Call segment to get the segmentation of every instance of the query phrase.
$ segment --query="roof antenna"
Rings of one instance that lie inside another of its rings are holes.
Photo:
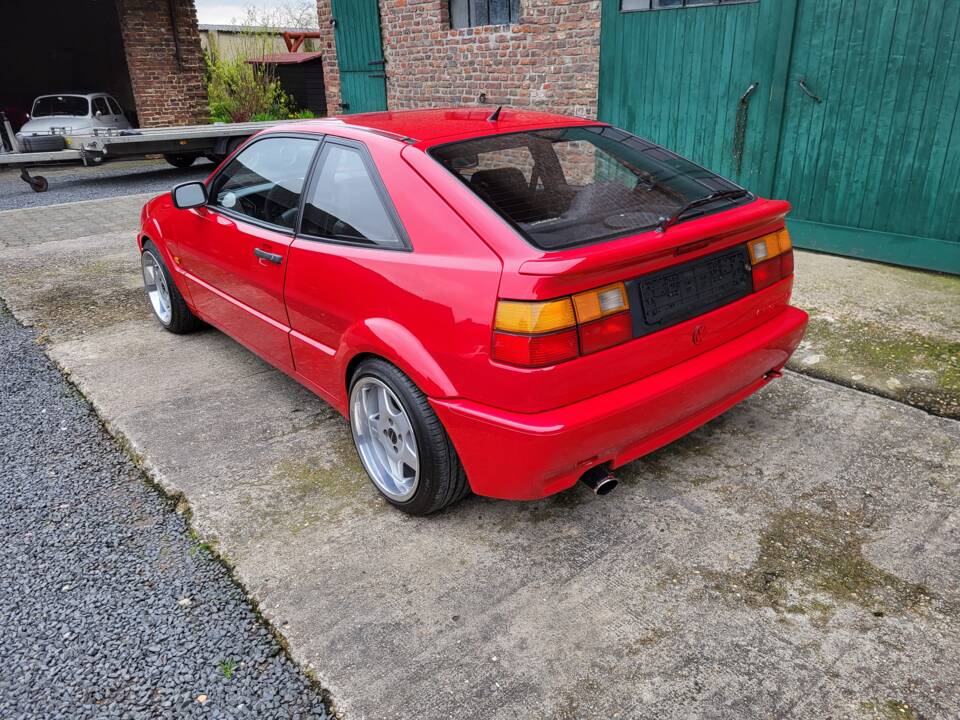
[[[501,105],[496,108],[496,110],[488,116],[486,120],[489,122],[498,122],[500,114],[503,106]]]

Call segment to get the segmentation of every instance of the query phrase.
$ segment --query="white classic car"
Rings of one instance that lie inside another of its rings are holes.
[[[90,93],[88,94],[61,94],[40,96],[34,101],[30,114],[30,118],[21,128],[17,134],[18,140],[26,137],[52,135],[84,135],[93,134],[94,129],[128,129],[132,127],[114,97],[104,93]]]

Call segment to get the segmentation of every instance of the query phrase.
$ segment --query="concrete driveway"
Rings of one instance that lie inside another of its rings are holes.
[[[376,494],[357,462],[346,423],[317,398],[213,329],[183,338],[167,334],[150,318],[141,289],[133,231],[144,196],[0,213],[0,293],[19,319],[42,328],[46,350],[89,398],[112,430],[167,492],[182,494],[197,532],[214,543],[296,658],[329,690],[335,707],[348,718],[683,718],[692,717],[927,718],[960,716],[960,423],[877,397],[792,373],[689,437],[625,468],[621,488],[600,500],[579,487],[543,502],[511,503],[472,498],[435,517],[414,520],[390,509]]]

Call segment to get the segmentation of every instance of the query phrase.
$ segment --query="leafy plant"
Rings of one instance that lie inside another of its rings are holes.
[[[218,663],[218,668],[221,673],[227,680],[231,679],[239,664],[235,659],[228,659]]]
[[[268,11],[250,7],[241,23],[243,27],[238,43],[239,47],[231,54],[220,52],[216,43],[211,43],[209,51],[204,53],[205,71],[211,120],[215,122],[239,122],[314,117],[309,111],[299,111],[292,97],[284,92],[276,75],[276,66],[269,63],[249,62],[276,52],[280,28],[299,27],[309,29],[316,26],[316,7],[308,0],[285,3]]]

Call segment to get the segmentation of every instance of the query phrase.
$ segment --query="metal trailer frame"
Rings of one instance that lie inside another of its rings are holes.
[[[60,166],[79,163],[85,166],[95,166],[110,160],[126,159],[154,154],[206,156],[223,159],[247,138],[264,129],[281,124],[299,122],[294,120],[145,128],[136,130],[95,129],[93,134],[77,135],[63,135],[67,147],[61,150],[42,152],[22,152],[16,137],[6,116],[0,113],[0,118],[10,151],[0,143],[0,167],[20,168],[20,177],[36,192],[45,192],[49,183],[43,175],[30,175],[30,168]]]

